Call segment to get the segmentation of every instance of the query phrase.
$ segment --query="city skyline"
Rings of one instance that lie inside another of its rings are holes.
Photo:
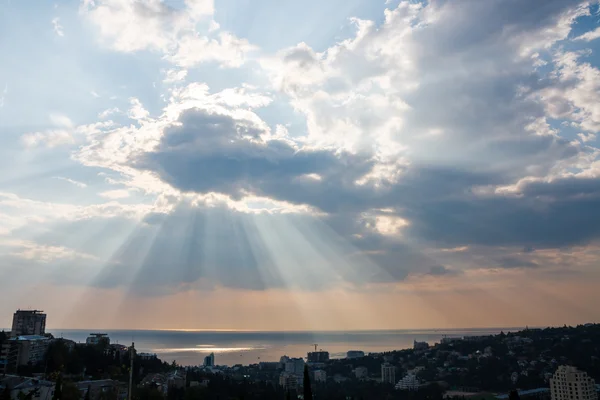
[[[600,320],[600,188],[600,9],[598,0],[381,1],[93,0],[59,0],[34,6],[17,0],[0,3],[0,213],[0,325],[7,324],[17,308],[42,309],[48,316],[48,329],[88,329],[361,330],[573,325]]]

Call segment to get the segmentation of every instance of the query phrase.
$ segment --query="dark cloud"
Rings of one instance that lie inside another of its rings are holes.
[[[162,142],[155,152],[145,154],[136,161],[137,167],[155,170],[164,180],[183,191],[200,192],[216,191],[238,197],[245,191],[261,195],[266,194],[281,200],[291,200],[296,203],[303,203],[303,199],[293,199],[295,193],[302,194],[307,198],[327,197],[324,192],[335,189],[337,195],[344,184],[350,185],[354,180],[368,172],[373,164],[369,156],[337,154],[327,150],[314,150],[296,149],[284,140],[261,141],[259,137],[265,131],[248,121],[235,119],[229,116],[211,114],[201,110],[195,109],[184,112],[180,119],[181,125],[166,129]],[[314,173],[323,179],[324,183],[306,176]],[[284,193],[279,187],[287,187],[291,193]]]
[[[540,265],[532,261],[515,257],[508,256],[502,257],[497,261],[498,266],[505,268],[536,268]]]

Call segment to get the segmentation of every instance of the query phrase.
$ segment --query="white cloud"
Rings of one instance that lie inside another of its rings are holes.
[[[54,179],[62,180],[70,183],[78,187],[82,188],[86,188],[88,186],[85,183],[68,178],[64,177],[56,176],[58,177],[54,177]]]
[[[104,110],[98,114],[98,118],[101,119],[105,119],[109,117],[111,115],[121,113],[121,111],[118,107],[115,107],[111,108]]]
[[[195,29],[199,22],[213,15],[214,5],[212,0],[186,0],[184,9],[176,9],[159,0],[152,0],[141,2],[134,0],[100,0],[96,2],[85,2],[81,8],[83,15],[99,28],[100,37],[108,46],[117,51],[132,52],[149,49],[163,53],[167,59],[181,67],[187,68],[203,62],[217,62],[226,67],[238,67],[243,64],[245,54],[254,49],[246,40],[238,38],[227,32],[221,32],[216,39],[201,34]],[[212,19],[208,25],[206,33],[214,33],[220,26]]]
[[[135,98],[130,98],[131,107],[128,111],[128,117],[138,121],[142,121],[149,117],[149,112],[144,108],[139,99]]]
[[[56,261],[73,260],[96,260],[95,256],[62,246],[42,245],[29,240],[9,239],[0,238],[0,248],[5,248],[9,249],[9,255],[15,257],[21,258],[30,261],[34,261],[44,263],[48,263]]]
[[[544,104],[549,115],[557,119],[566,119],[574,121],[579,128],[590,132],[600,132],[600,70],[587,62],[580,62],[581,58],[590,53],[586,52],[562,52],[558,51],[554,60],[555,67],[554,74],[555,80],[554,84],[541,91],[539,95]]]
[[[91,91],[90,92],[90,93],[93,97],[98,98],[102,97],[95,91],[93,90]]]
[[[130,194],[129,190],[121,189],[123,190],[120,189],[116,190],[112,190],[99,193],[100,196],[103,197],[111,199],[118,199],[127,198],[131,195]]]
[[[60,114],[51,114],[50,113],[49,118],[52,124],[58,127],[65,128],[69,128],[73,127],[73,123],[67,116]]]
[[[220,24],[213,20],[211,20],[209,24],[208,33],[214,32],[220,29]]]
[[[66,130],[50,130],[43,132],[37,132],[24,134],[22,137],[22,141],[25,146],[31,148],[40,146],[44,145],[50,148],[53,148],[61,145],[72,144],[75,142],[71,134]]]
[[[190,35],[182,37],[178,42],[178,49],[170,56],[166,58],[178,66],[185,68],[189,68],[205,62],[218,62],[221,66],[233,68],[242,66],[246,60],[246,54],[256,49],[256,46],[251,45],[247,40],[238,38],[231,34],[226,32],[221,32],[216,39],[197,35]]]
[[[187,75],[187,70],[183,69],[178,70],[174,69],[170,69],[165,72],[165,79],[164,77],[163,83],[172,83],[179,82],[184,81]]]
[[[595,141],[597,137],[597,135],[592,133],[584,134],[586,133],[579,133],[577,136],[579,137],[581,141],[585,143],[588,142]]]
[[[575,38],[574,39],[574,40],[579,41],[585,41],[587,42],[600,38],[600,27],[597,27],[594,31],[589,31]]]
[[[4,104],[5,104],[5,100],[6,96],[8,93],[8,87],[7,83],[6,83],[2,92],[0,96],[0,108],[3,108]]]
[[[59,18],[57,17],[53,19],[52,20],[53,30],[56,35],[60,37],[62,37],[64,36],[64,32],[63,27],[64,26],[60,25]]]

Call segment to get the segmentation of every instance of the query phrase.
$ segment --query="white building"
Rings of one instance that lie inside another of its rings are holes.
[[[408,374],[405,376],[400,380],[399,380],[395,386],[395,389],[400,390],[416,390],[420,387],[420,383],[415,374]]]
[[[575,367],[571,366],[559,366],[552,379],[550,378],[551,400],[597,400],[597,394],[594,380],[588,376],[586,372],[580,371]]]
[[[382,383],[389,383],[394,384],[396,383],[395,374],[396,367],[388,363],[385,363],[381,365],[381,372],[382,380],[381,378]]]
[[[326,371],[322,370],[315,370],[314,373],[314,381],[319,383],[323,383],[326,382],[327,378]]]
[[[367,368],[363,366],[358,366],[354,371],[355,377],[358,379],[364,379],[368,377],[368,370]]]

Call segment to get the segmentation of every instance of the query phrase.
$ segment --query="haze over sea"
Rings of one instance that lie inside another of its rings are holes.
[[[286,355],[293,357],[306,357],[306,353],[314,350],[314,343],[318,344],[318,348],[329,352],[331,358],[344,358],[348,350],[361,350],[366,353],[396,350],[411,348],[414,340],[427,342],[431,345],[445,337],[455,337],[496,334],[500,332],[516,331],[522,328],[475,328],[471,329],[441,330],[400,330],[354,331],[292,332],[238,331],[190,331],[168,330],[81,330],[55,329],[47,331],[58,337],[62,337],[83,343],[90,332],[99,332],[108,333],[112,342],[128,345],[134,340],[137,351],[155,353],[164,361],[171,362],[175,359],[179,365],[201,365],[204,357],[214,351],[217,365],[251,364],[263,361],[278,361],[281,356]]]

